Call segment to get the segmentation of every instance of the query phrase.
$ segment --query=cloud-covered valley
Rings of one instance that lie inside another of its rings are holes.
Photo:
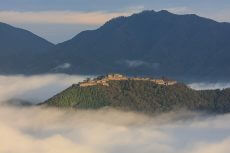
[[[42,101],[52,96],[72,84],[81,81],[87,77],[81,76],[57,75],[44,75],[40,76],[0,76],[0,100],[2,105],[0,105],[0,152],[3,153],[93,153],[180,153],[230,153],[230,115],[207,116],[206,114],[183,111],[157,115],[153,117],[131,112],[122,112],[117,110],[107,109],[92,111],[60,110],[52,108],[43,108],[35,106],[29,107],[20,107],[12,105],[5,105],[4,102],[10,99],[21,99],[31,101],[35,103]]]
[[[5,100],[14,99],[29,100],[29,101],[37,103],[45,100],[49,98],[62,90],[66,88],[74,83],[78,83],[78,82],[83,80],[87,77],[79,76],[73,76],[62,74],[58,74],[56,75],[46,75],[26,76],[21,75],[15,76],[0,76],[0,101],[4,102]]]

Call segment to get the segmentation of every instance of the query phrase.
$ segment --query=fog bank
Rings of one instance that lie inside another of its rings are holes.
[[[132,112],[126,112],[110,109],[104,109],[96,111],[90,110],[81,111],[71,110],[60,110],[52,108],[43,108],[35,106],[29,107],[20,107],[6,104],[0,106],[0,153],[154,153],[230,153],[230,115],[209,116],[206,114],[185,111],[167,113],[156,116],[149,116]],[[81,81],[87,77],[83,76],[72,76],[58,74],[60,75],[52,75],[32,76],[28,77],[22,76],[0,76],[0,104],[10,99],[21,99],[35,102],[42,101],[50,97],[74,83]]]
[[[57,75],[51,74],[53,75],[46,75],[24,76],[20,75],[12,76],[1,76],[0,74],[0,102],[5,101],[11,99],[16,99],[25,100],[36,103],[43,101],[58,93],[68,87],[74,83],[78,83],[86,78],[86,76],[81,76],[61,74],[55,74]]]
[[[165,114],[153,117],[143,115],[130,112],[122,112],[114,110],[88,111],[64,111],[53,109],[31,108],[25,108],[3,107],[0,108],[0,153],[63,153],[124,153],[150,153],[154,152],[165,153],[229,153],[230,149],[230,123],[229,125],[230,115],[216,116],[211,117],[187,112],[180,112]],[[190,116],[186,120],[181,116]]]
[[[230,83],[225,82],[209,83],[201,82],[197,82],[199,83],[194,83],[188,84],[188,86],[194,89],[199,90],[215,89],[221,89],[230,88]]]

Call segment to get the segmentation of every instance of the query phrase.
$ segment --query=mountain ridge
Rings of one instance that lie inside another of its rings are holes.
[[[0,43],[1,41],[0,48],[0,73],[3,74],[13,74],[17,73],[22,74],[27,72],[25,71],[30,71],[33,64],[32,62],[36,59],[39,59],[38,55],[39,56],[43,56],[40,54],[43,54],[54,46],[55,45],[46,40],[38,36],[27,30],[26,30],[9,25],[5,23],[0,23]]]
[[[212,78],[227,78],[230,74],[230,72],[227,66],[230,55],[228,51],[230,48],[229,42],[230,24],[217,22],[213,20],[193,15],[177,15],[164,11],[157,12],[153,11],[144,11],[144,12],[125,17],[118,17],[107,22],[102,26],[95,30],[83,31],[68,41],[57,45],[53,51],[55,55],[51,61],[50,67],[64,63],[72,64],[72,68],[63,70],[64,73],[77,74],[103,74],[116,72],[121,73],[125,73],[128,75],[152,75],[176,77],[185,76],[183,77]]]
[[[38,74],[43,73],[61,73],[91,75],[97,75],[111,73],[122,73],[131,76],[139,75],[146,76],[167,76],[181,80],[209,81],[212,80],[216,81],[220,80],[229,81],[230,71],[229,65],[230,51],[230,24],[225,22],[219,22],[192,14],[178,15],[164,10],[159,12],[153,11],[145,11],[126,17],[118,17],[110,20],[96,30],[89,30],[81,32],[71,39],[53,46],[37,58],[34,58],[25,72],[25,68],[12,70],[12,73]]]

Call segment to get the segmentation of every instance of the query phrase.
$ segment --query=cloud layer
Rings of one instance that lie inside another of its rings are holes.
[[[60,110],[52,108],[30,107],[20,107],[9,105],[0,105],[0,152],[3,153],[87,153],[125,153],[129,152],[134,153],[150,153],[154,152],[167,153],[230,153],[230,135],[230,115],[208,116],[205,114],[183,111],[179,112],[172,112],[165,114],[160,114],[157,116],[148,116],[132,112],[125,112],[109,109],[104,109],[95,111],[89,110],[82,111],[70,110]],[[41,100],[53,95],[73,83],[77,83],[87,77],[82,76],[52,75],[31,76],[27,77],[23,76],[0,76],[0,103],[12,98],[17,98],[26,100],[37,99]]]
[[[230,83],[225,82],[221,82],[217,83],[219,82],[213,83],[202,82],[198,82],[196,83],[192,83],[187,86],[189,86],[194,89],[199,90],[215,89],[221,89],[230,88]]]
[[[40,102],[45,100],[49,98],[62,90],[66,88],[74,83],[77,83],[85,79],[85,76],[72,76],[63,74],[59,74],[57,75],[47,75],[27,76],[0,76],[0,104],[2,102],[1,101],[5,101],[11,99],[17,99],[28,100],[34,102]]]
[[[161,116],[150,117],[139,114],[128,112],[121,112],[113,110],[89,111],[64,111],[52,109],[32,108],[24,108],[0,107],[0,131],[1,141],[0,153],[6,153],[10,152],[19,153],[80,153],[124,153],[128,152],[137,153],[149,153],[153,152],[170,153],[229,153],[230,137],[230,124],[226,122],[230,120],[230,115],[211,117],[201,117],[196,114],[180,112],[161,115]],[[186,116],[191,119],[184,120],[182,116]]]
[[[30,12],[10,11],[0,11],[0,18],[1,22],[11,23],[18,24],[69,24],[73,24],[94,25],[100,25],[113,18],[119,16],[126,16],[131,14],[131,12],[105,12],[101,11],[91,12],[87,12],[67,11],[50,11]]]

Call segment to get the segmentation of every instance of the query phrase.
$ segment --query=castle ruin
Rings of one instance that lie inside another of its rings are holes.
[[[165,86],[172,85],[173,85],[177,83],[177,81],[165,79],[154,79],[148,78],[132,77],[127,77],[120,74],[107,74],[109,75],[102,76],[96,77],[98,78],[92,79],[93,80],[88,79],[84,81],[79,83],[78,85],[81,87],[94,86],[98,85],[109,86],[109,81],[114,81],[129,80],[146,81],[150,81],[156,84],[163,85],[167,85]]]

